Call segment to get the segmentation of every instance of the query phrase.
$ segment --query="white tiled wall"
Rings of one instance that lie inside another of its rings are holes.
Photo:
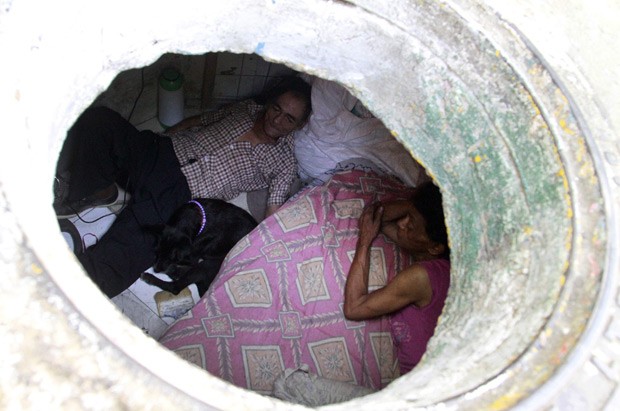
[[[280,77],[292,74],[295,72],[284,65],[267,62],[259,56],[254,54],[237,54],[227,52],[223,53],[218,53],[213,95],[215,104],[223,102],[243,99],[259,94],[270,81]]]
[[[215,58],[208,58],[204,55],[195,55],[165,54],[150,66],[120,72],[107,89],[97,98],[96,103],[108,106],[127,118],[131,115],[131,122],[139,128],[148,128],[157,121],[158,78],[164,68],[171,66],[180,71],[184,76],[185,118],[198,113],[203,109],[214,110],[223,104],[257,95],[274,79],[294,73],[295,72],[284,65],[268,62],[255,54],[238,54],[227,52],[215,53]],[[213,81],[212,96],[205,98],[205,85]],[[216,65],[215,70],[204,70],[211,61]],[[213,77],[205,79],[205,75]]]

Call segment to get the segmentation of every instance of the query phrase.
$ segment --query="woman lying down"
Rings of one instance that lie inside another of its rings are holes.
[[[431,184],[412,189],[392,177],[354,168],[336,173],[325,185],[305,188],[236,245],[227,257],[210,289],[189,313],[170,327],[160,340],[163,345],[216,376],[247,389],[312,406],[336,402],[381,389],[420,361],[443,308],[449,285],[448,246],[439,190]]]

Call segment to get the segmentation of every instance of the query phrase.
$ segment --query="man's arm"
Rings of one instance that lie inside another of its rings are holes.
[[[274,213],[285,203],[292,193],[297,176],[297,163],[292,151],[286,150],[281,157],[272,161],[273,164],[267,178],[268,180],[268,190],[266,214],[264,215],[267,217]]]
[[[197,115],[195,116],[189,117],[170,127],[166,131],[167,134],[173,134],[186,129],[199,126],[201,125],[201,115]]]
[[[207,126],[222,119],[228,115],[236,106],[235,104],[229,104],[215,111],[207,111],[195,116],[189,117],[170,127],[166,130],[166,134],[171,134],[191,128],[201,126]]]

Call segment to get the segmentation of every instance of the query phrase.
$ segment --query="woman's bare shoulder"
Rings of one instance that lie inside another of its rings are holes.
[[[415,262],[414,264],[398,273],[397,276],[399,279],[407,284],[407,288],[414,297],[414,304],[419,307],[423,307],[429,304],[432,298],[432,288],[428,273],[424,265]]]

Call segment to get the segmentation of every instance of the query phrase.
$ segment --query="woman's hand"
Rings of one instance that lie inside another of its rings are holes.
[[[359,219],[359,230],[358,245],[369,247],[373,240],[375,239],[379,232],[381,227],[383,213],[384,209],[381,203],[376,202],[366,206]]]

